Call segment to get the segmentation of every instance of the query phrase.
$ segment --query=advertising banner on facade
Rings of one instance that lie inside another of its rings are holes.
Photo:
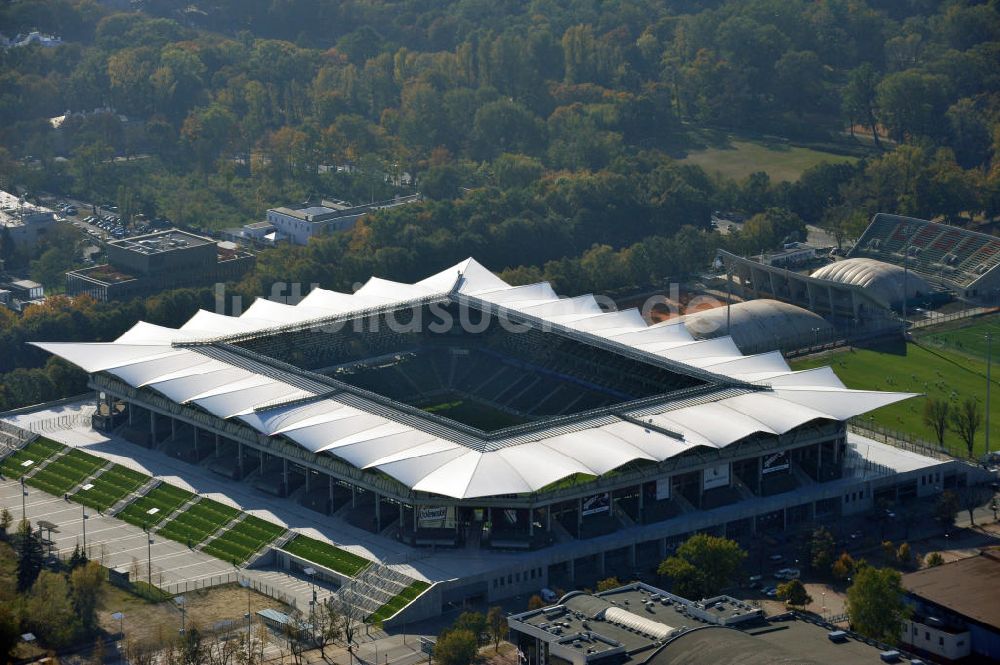
[[[610,510],[610,493],[601,493],[583,498],[582,512],[582,516],[586,516],[606,512]]]
[[[671,494],[671,479],[668,478],[656,480],[655,499],[658,500],[665,500],[670,498]]]
[[[418,510],[418,527],[423,528],[449,528],[454,526],[454,507],[436,506],[421,506]]]
[[[730,481],[730,466],[728,462],[704,469],[703,474],[703,489],[707,490],[715,488],[728,486]]]
[[[789,460],[787,451],[783,451],[766,456],[763,461],[762,474],[766,474],[776,472],[787,470],[789,467]]]

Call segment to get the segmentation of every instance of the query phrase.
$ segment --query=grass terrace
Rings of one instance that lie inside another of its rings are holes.
[[[285,533],[285,528],[253,516],[248,517],[207,544],[202,551],[215,557],[236,564],[243,563],[263,547],[275,540]]]
[[[380,607],[365,620],[369,623],[377,623],[385,620],[393,616],[424,592],[431,585],[424,581],[417,580],[410,584],[402,591]]]
[[[46,438],[40,437],[25,447],[4,458],[0,465],[0,476],[16,480],[32,469],[37,464],[50,457],[65,447],[61,444]],[[33,461],[32,465],[24,466],[22,465],[29,460]]]
[[[95,479],[91,488],[86,490],[80,489],[70,497],[73,501],[102,511],[112,506],[120,500],[141,487],[151,478],[146,475],[118,465],[116,465]]]
[[[345,575],[354,576],[371,563],[362,557],[324,542],[301,535],[299,535],[284,546],[284,550],[294,555]]]
[[[153,489],[124,508],[116,517],[136,526],[154,526],[187,501],[193,496],[192,492],[164,483]],[[158,509],[155,513],[149,514],[150,509]]]
[[[53,461],[24,482],[29,485],[56,496],[61,496],[68,492],[98,470],[107,464],[107,460],[85,453],[77,449],[73,449],[65,455]]]
[[[210,499],[202,498],[159,529],[157,533],[162,536],[188,545],[192,547],[201,543],[218,530],[234,519],[240,511]]]

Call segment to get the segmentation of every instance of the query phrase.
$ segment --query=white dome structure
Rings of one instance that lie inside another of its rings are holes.
[[[749,354],[775,349],[790,349],[828,340],[833,331],[833,325],[820,316],[800,307],[791,304],[769,299],[758,299],[734,304],[730,307],[727,332],[727,308],[724,306],[685,315],[682,320],[685,327],[695,339],[706,340],[729,335],[742,353]]]
[[[869,290],[893,306],[903,303],[904,287],[907,301],[928,294],[933,290],[924,279],[912,271],[906,272],[902,267],[868,258],[851,258],[829,264],[813,272],[811,277],[846,284],[859,286]]]

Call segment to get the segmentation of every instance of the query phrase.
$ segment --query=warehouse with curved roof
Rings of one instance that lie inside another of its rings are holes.
[[[683,316],[683,324],[695,339],[703,340],[729,336],[743,354],[752,354],[774,349],[789,350],[828,340],[834,331],[833,325],[820,316],[803,308],[784,302],[768,299],[758,299],[736,303],[728,308],[723,306]]]
[[[811,277],[862,287],[873,292],[894,306],[902,303],[905,290],[907,300],[929,295],[933,289],[922,277],[899,266],[868,258],[851,258],[832,263],[822,267],[812,273]]]

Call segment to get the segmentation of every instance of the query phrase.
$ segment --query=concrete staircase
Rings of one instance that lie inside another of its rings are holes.
[[[682,514],[686,514],[699,510],[679,492],[671,492],[671,500],[675,502],[680,509]]]
[[[377,562],[373,562],[353,579],[339,590],[336,595],[337,602],[341,603],[344,607],[350,607],[355,609],[359,612],[361,617],[367,617],[401,592],[416,580],[410,576]]]
[[[201,497],[197,495],[194,495],[169,514],[164,517],[159,523],[159,526],[164,525],[176,518],[180,514],[199,501]]]
[[[553,518],[551,521],[551,532],[553,535],[556,543],[570,542],[576,540],[574,536],[565,528],[559,520]]]
[[[151,478],[146,483],[121,499],[107,511],[107,515],[114,516],[126,508],[130,504],[139,498],[145,495],[160,485],[163,481],[157,478]]]
[[[748,486],[739,478],[734,474],[732,474],[732,479],[731,483],[733,488],[737,490],[740,496],[741,500],[749,500],[755,498],[755,496]]]
[[[102,467],[89,476],[80,481],[77,485],[71,488],[67,492],[67,494],[72,495],[81,490],[81,488],[89,483],[91,483],[103,474],[115,466],[115,463],[109,461]]]
[[[242,566],[244,568],[251,568],[259,561],[265,557],[273,550],[281,549],[299,533],[291,529],[287,529],[284,534],[273,541],[265,545],[248,559]]]
[[[56,460],[59,459],[68,454],[71,449],[72,448],[66,447],[46,459],[41,461],[36,464],[26,473],[22,477],[23,481],[32,477],[40,471]]]
[[[633,527],[637,523],[615,502],[614,507],[613,514],[616,518],[623,526],[625,528]]]
[[[795,461],[790,461],[790,472],[800,487],[813,485],[817,482],[810,477]]]
[[[201,551],[206,546],[220,536],[243,521],[247,516],[247,514],[243,512],[239,512],[234,518],[219,528],[208,537],[193,548],[196,550]]]

